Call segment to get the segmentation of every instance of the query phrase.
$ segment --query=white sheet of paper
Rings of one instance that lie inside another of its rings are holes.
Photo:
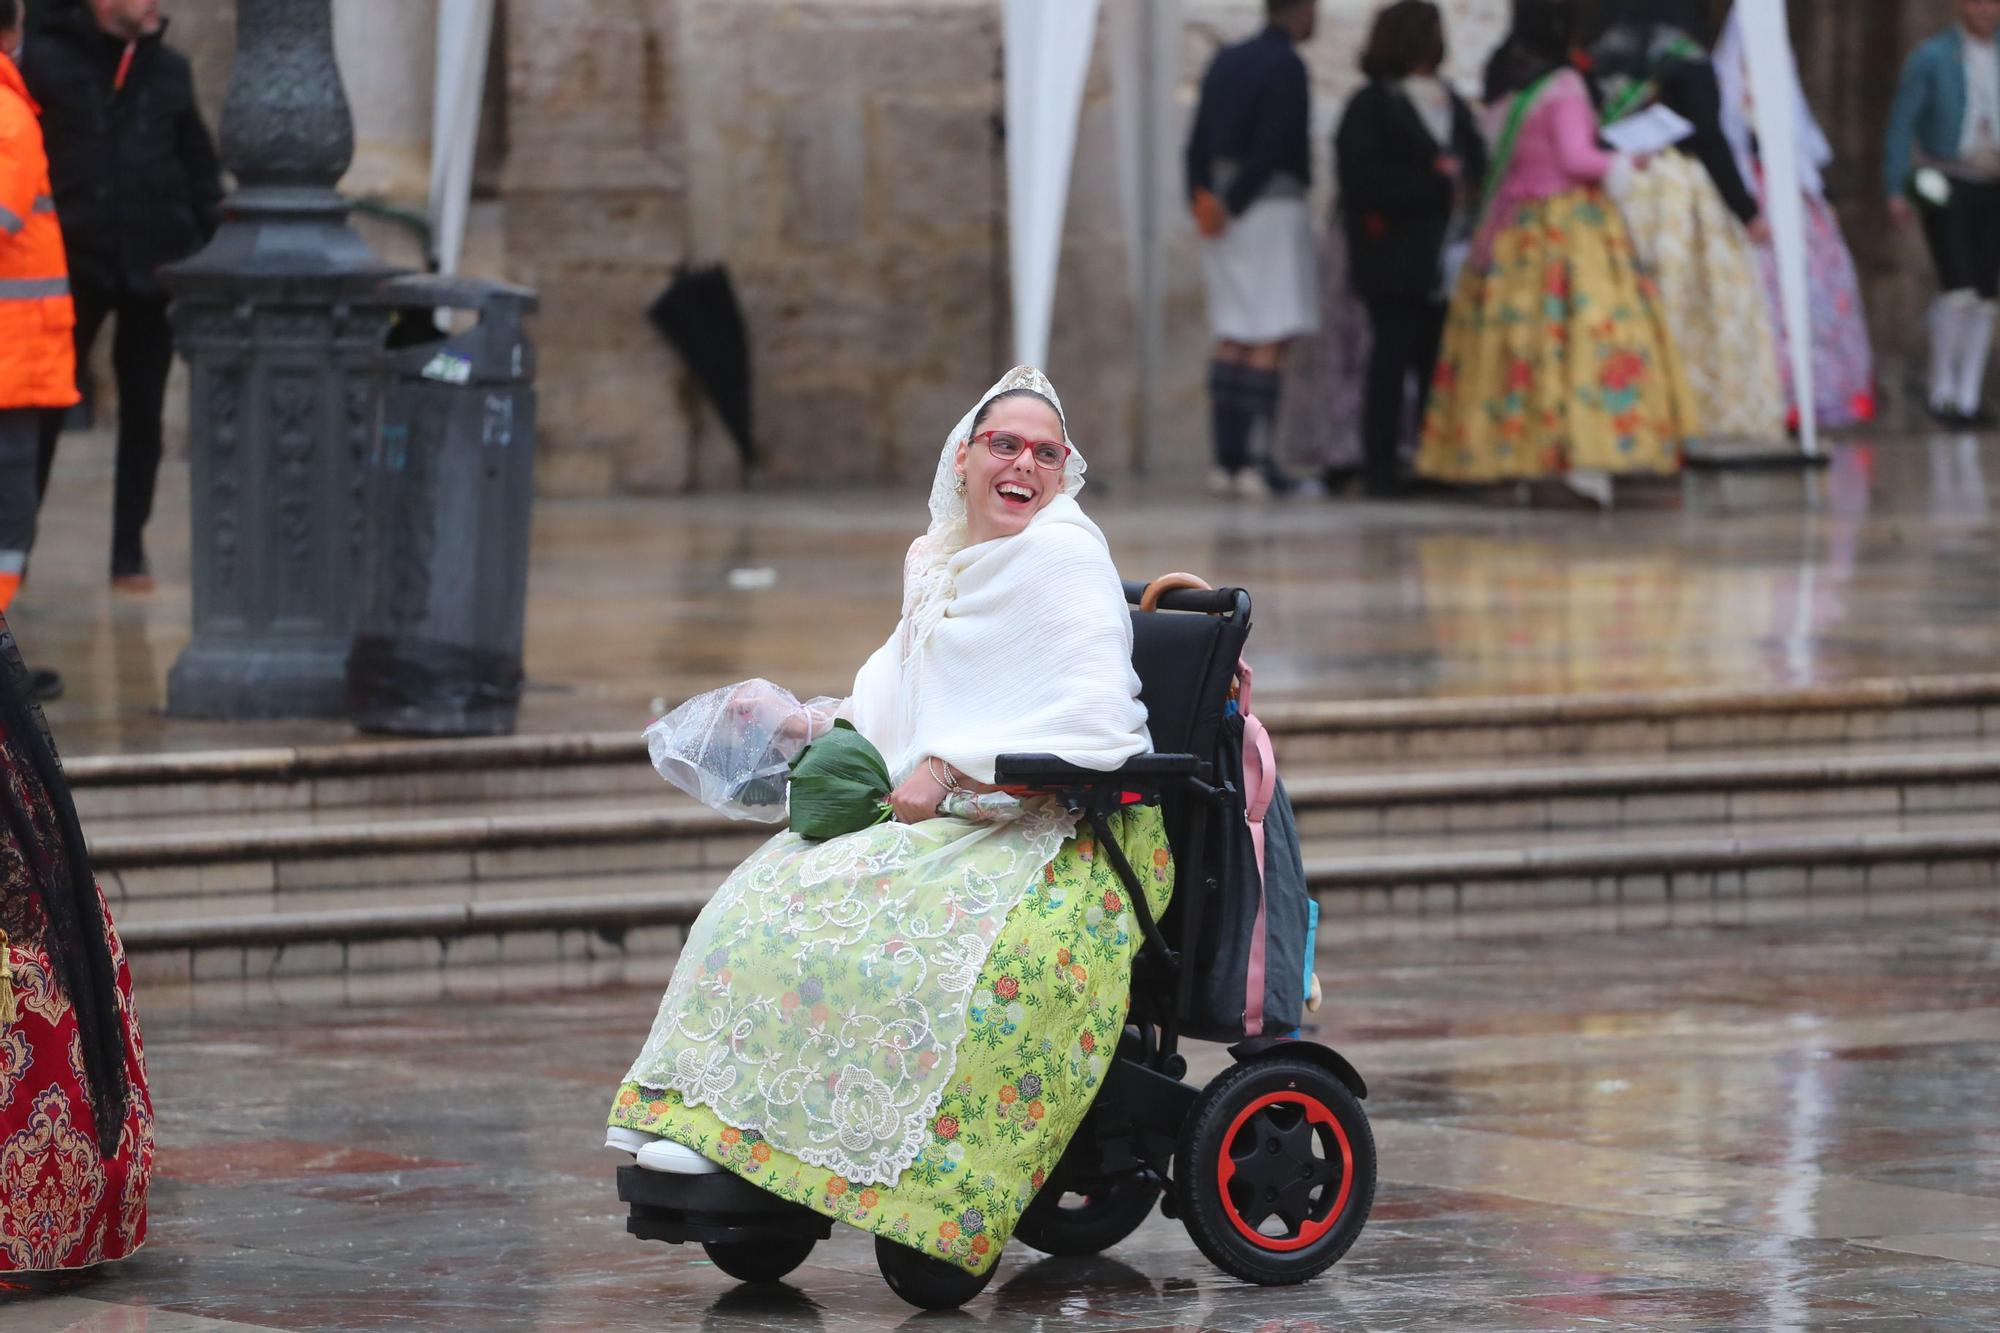
[[[1633,155],[1652,154],[1664,151],[1693,134],[1695,126],[1670,108],[1657,104],[1602,128],[1599,136],[1615,150]]]

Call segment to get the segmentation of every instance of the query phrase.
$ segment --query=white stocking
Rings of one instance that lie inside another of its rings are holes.
[[[1952,292],[1938,296],[1929,310],[1930,357],[1928,405],[1935,412],[1950,411],[1955,405],[1957,370],[1959,363],[1959,350],[1963,340],[1965,298],[1972,297],[1971,292]]]
[[[1979,410],[1989,353],[1991,348],[1998,310],[1993,302],[1980,301],[1962,311],[1956,371],[1956,405],[1963,414],[1971,415]]]

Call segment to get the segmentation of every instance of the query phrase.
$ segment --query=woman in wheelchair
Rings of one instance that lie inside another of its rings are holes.
[[[1091,1106],[1125,1031],[1132,965],[1142,934],[1130,893],[1090,828],[1052,799],[992,799],[996,756],[1034,752],[1104,773],[1151,749],[1125,595],[1103,536],[1075,501],[1085,473],[1053,389],[1039,371],[1022,366],[993,386],[947,437],[930,498],[931,525],[907,553],[901,620],[838,709],[881,752],[891,771],[895,820],[817,844],[783,832],[732,873],[694,923],[649,1037],[614,1099],[607,1145],[636,1154],[636,1167],[689,1178],[726,1171],[822,1218],[846,1223],[957,1271],[975,1293]],[[1146,890],[1149,922],[1166,912],[1174,874],[1159,807],[1132,803],[1108,815],[1107,827]],[[725,1270],[749,1279],[782,1275],[810,1250],[775,1245],[721,1233],[707,1248]],[[801,724],[818,734],[831,716]]]

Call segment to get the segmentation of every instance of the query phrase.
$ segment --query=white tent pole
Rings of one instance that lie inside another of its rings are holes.
[[[1010,247],[1016,362],[1041,366],[1046,364],[1071,167],[1075,149],[1078,117],[1095,31],[1099,0],[1006,0],[1003,23],[1005,47]]]
[[[440,273],[456,273],[462,255],[495,0],[439,0],[438,13],[428,216],[432,231],[432,254]]]
[[[1118,123],[1119,171],[1129,262],[1138,363],[1131,464],[1137,472],[1146,468],[1148,447],[1158,434],[1164,351],[1163,311],[1165,223],[1177,207],[1174,163],[1178,129],[1174,103],[1181,23],[1181,0],[1114,0],[1110,10],[1116,118]]]
[[[1797,110],[1787,69],[1794,57],[1789,35],[1785,0],[1738,0],[1765,188],[1765,208],[1772,232],[1799,416],[1800,441],[1806,458],[1820,456],[1815,405],[1804,205],[1800,176]]]

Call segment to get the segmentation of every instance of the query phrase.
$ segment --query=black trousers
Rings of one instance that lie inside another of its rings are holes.
[[[1365,297],[1372,328],[1373,343],[1366,374],[1363,417],[1364,479],[1371,489],[1393,489],[1400,481],[1400,451],[1406,425],[1410,377],[1417,380],[1417,419],[1421,421],[1440,348],[1447,307],[1424,294]]]
[[[1952,180],[1949,202],[1941,206],[1918,199],[1925,235],[1938,272],[1941,290],[1948,292],[1973,289],[1985,300],[2000,298],[2000,183]]]
[[[111,352],[118,396],[118,414],[111,569],[113,576],[144,572],[143,531],[151,513],[162,450],[164,398],[174,350],[165,296],[146,296],[75,283],[72,295],[76,311],[75,342],[79,376],[106,318],[116,319]],[[37,476],[37,496],[45,495],[66,412],[51,409],[42,417]]]

